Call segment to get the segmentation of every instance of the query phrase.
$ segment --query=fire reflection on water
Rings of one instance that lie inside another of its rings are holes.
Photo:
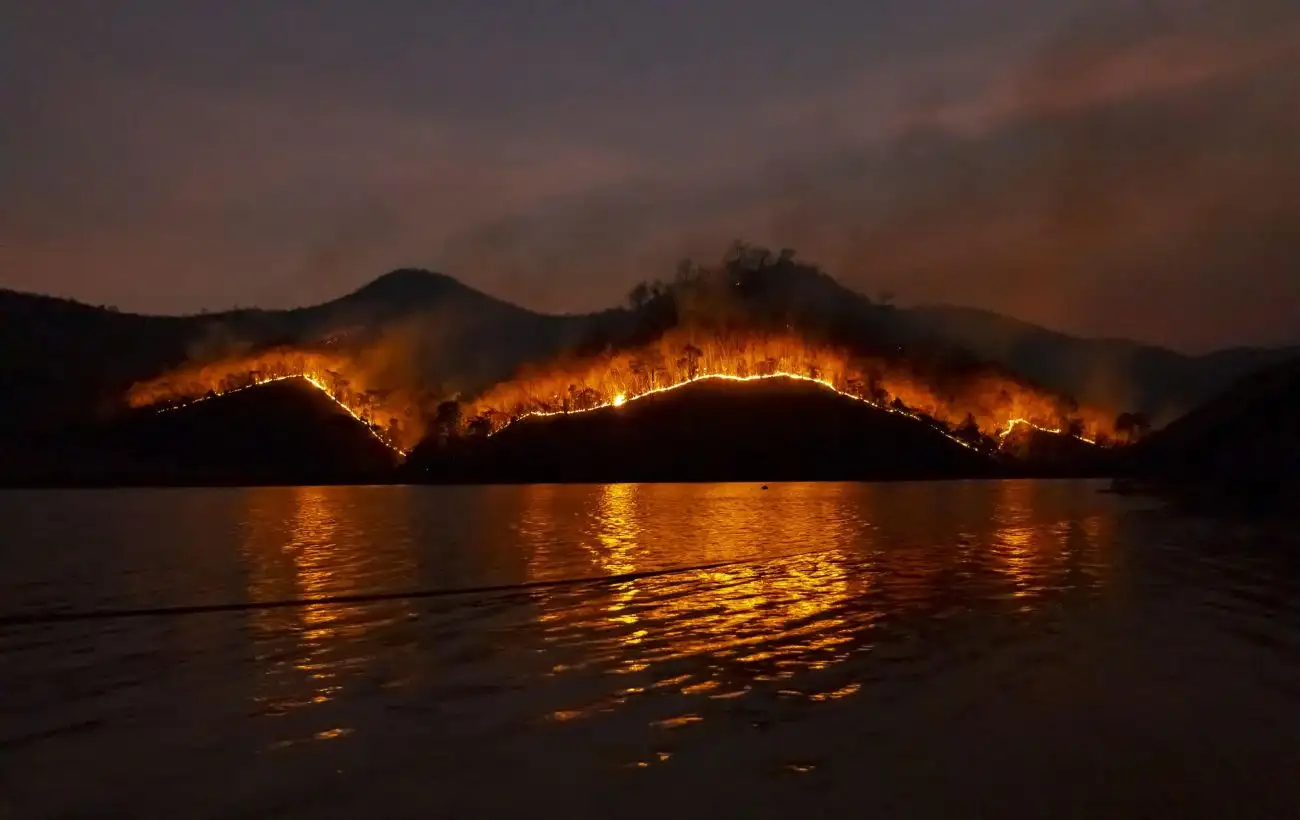
[[[308,601],[298,606],[250,609],[249,617],[260,675],[254,700],[259,711],[269,715],[286,715],[333,702],[350,682],[363,680],[375,659],[372,632],[409,615],[410,603],[399,601],[363,604],[320,600],[372,590],[389,578],[409,577],[413,568],[400,553],[386,555],[378,562],[365,552],[366,540],[356,536],[370,524],[364,518],[365,505],[349,503],[349,488],[300,487],[288,489],[273,488],[251,491],[259,497],[250,500],[244,547],[248,571],[248,598],[252,601]],[[350,728],[333,724],[306,732],[306,736],[323,741],[348,735]]]
[[[611,485],[595,488],[582,543],[596,571],[618,577],[662,569],[665,563],[738,563],[614,582],[597,595],[558,588],[539,593],[539,611],[545,634],[560,648],[580,633],[584,657],[556,666],[556,673],[591,667],[630,677],[620,694],[593,707],[602,710],[646,691],[674,688],[687,695],[706,694],[717,700],[741,696],[754,681],[781,680],[804,670],[823,669],[843,659],[840,647],[848,641],[839,605],[869,581],[870,573],[859,570],[850,578],[841,547],[854,539],[862,522],[853,517],[836,516],[824,503],[825,485],[789,485],[781,502],[800,514],[777,516],[753,497],[738,496],[733,485],[669,488],[644,485]],[[672,540],[655,523],[659,508],[673,508],[677,519]],[[665,728],[695,723],[692,715],[677,715],[658,721]],[[585,709],[564,709],[553,716],[563,721],[584,715]],[[850,690],[837,686],[830,695],[849,694]],[[830,696],[820,691],[808,693],[821,699]]]
[[[1103,537],[1101,516],[1092,516],[1079,520],[1063,516],[1054,521],[1044,519],[1053,504],[1052,494],[1060,489],[1051,483],[1008,481],[997,484],[999,495],[992,522],[995,528],[992,546],[1013,586],[1013,595],[1018,598],[1035,598],[1072,583],[1065,576],[1082,569],[1091,574],[1109,574],[1114,556],[1100,557],[1097,553],[1108,540]]]
[[[790,484],[758,496],[743,486],[612,485],[569,490],[588,494],[583,505],[558,501],[555,489],[537,490],[523,506],[544,505],[577,530],[594,575],[631,576],[605,585],[545,588],[533,594],[545,643],[557,661],[551,675],[599,674],[623,678],[615,693],[557,710],[551,718],[566,722],[625,707],[648,693],[674,692],[692,699],[686,712],[656,717],[650,723],[661,728],[684,727],[704,718],[709,707],[758,691],[802,703],[824,703],[862,692],[861,665],[844,663],[855,655],[866,658],[883,645],[907,662],[911,636],[970,608],[960,597],[973,591],[1007,603],[1007,618],[1029,617],[1066,584],[1094,585],[1102,579],[1066,577],[1072,564],[1091,564],[1097,541],[1087,527],[1071,526],[1069,543],[1056,538],[1052,506],[1062,500],[1035,496],[1029,485],[974,485],[946,490],[965,504],[943,514],[950,543],[908,542],[892,531],[890,522],[905,512],[888,502],[906,503],[910,490],[856,485]],[[541,528],[520,528],[525,553],[538,556],[556,532],[535,543]],[[658,574],[673,565],[682,571]]]
[[[599,714],[616,714],[659,732],[690,733],[693,726],[746,714],[756,705],[816,709],[878,691],[875,683],[924,676],[945,649],[924,636],[977,617],[979,634],[1005,640],[1032,619],[1049,616],[1064,591],[1092,594],[1108,584],[1111,560],[1098,546],[1108,539],[1099,518],[1081,516],[1078,490],[991,482],[947,485],[778,484],[767,492],[752,484],[535,486],[425,495],[421,504],[359,503],[365,488],[267,490],[249,505],[246,545],[250,601],[305,601],[300,606],[251,610],[248,615],[259,668],[255,704],[293,741],[342,736],[354,723],[339,711],[382,680],[412,680],[433,687],[432,703],[492,696],[528,677],[532,714],[575,726]],[[430,570],[449,586],[525,584],[516,589],[442,597],[326,603],[309,599],[414,588],[413,579]],[[416,565],[404,516],[418,517],[427,543]],[[431,498],[441,498],[469,523],[458,529],[445,508],[428,509]]]

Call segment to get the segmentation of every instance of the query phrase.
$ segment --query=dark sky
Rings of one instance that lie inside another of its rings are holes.
[[[237,305],[287,306],[324,301],[399,265],[440,269],[486,291],[540,310],[575,311],[606,306],[642,277],[669,276],[678,257],[716,258],[733,238],[795,248],[864,292],[894,291],[903,303],[948,302],[989,308],[1071,332],[1141,338],[1195,351],[1228,344],[1300,342],[1300,4],[1290,0],[700,0],[385,2],[330,0],[49,0],[0,6],[0,284],[148,312],[184,312]]]

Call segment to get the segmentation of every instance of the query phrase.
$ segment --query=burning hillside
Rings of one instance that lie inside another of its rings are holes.
[[[683,329],[665,332],[656,342],[636,349],[561,362],[548,368],[530,368],[516,379],[494,387],[467,405],[468,427],[490,434],[522,417],[582,412],[619,405],[706,379],[749,381],[778,377],[808,381],[888,411],[929,419],[962,441],[1003,438],[1019,424],[1095,442],[1114,436],[1113,416],[987,370],[958,373],[925,372],[905,361],[855,355],[845,350],[811,343],[790,334],[705,335]]]
[[[793,335],[763,334],[711,335],[678,328],[639,348],[525,368],[517,378],[497,385],[439,420],[444,434],[491,434],[523,417],[579,413],[624,404],[704,380],[757,381],[780,377],[812,383],[886,411],[927,421],[956,442],[974,448],[994,447],[1021,425],[1095,442],[1113,436],[1113,418],[989,370],[947,374],[899,360],[859,356],[842,349],[811,343]],[[192,365],[133,386],[126,397],[132,407],[156,406],[172,409],[276,381],[299,378],[323,392],[392,448],[405,454],[425,435],[422,393],[413,385],[378,390],[369,383],[366,372],[345,355],[281,348],[254,355]]]
[[[463,407],[440,413],[439,433],[465,424],[476,432],[494,433],[520,417],[582,412],[631,401],[705,379],[756,380],[779,376],[808,381],[881,409],[927,421],[958,441],[995,449],[1016,427],[1026,426],[1095,443],[1115,440],[1115,415],[1036,386],[957,350],[933,346],[902,345],[893,322],[893,309],[841,287],[817,266],[796,260],[793,250],[774,252],[736,241],[716,266],[682,262],[672,283],[640,284],[629,295],[630,314],[625,325],[586,341],[582,355],[522,370],[516,378],[491,388]]]
[[[432,393],[444,394],[432,421],[439,441],[464,435],[489,436],[524,417],[580,413],[624,404],[704,380],[755,381],[780,377],[812,383],[880,409],[922,421],[969,448],[995,451],[1018,426],[1070,436],[1089,443],[1116,441],[1116,421],[1113,413],[1085,406],[954,350],[900,346],[891,329],[891,309],[842,288],[816,267],[795,261],[791,250],[778,254],[737,242],[719,265],[704,268],[683,262],[673,283],[640,284],[629,296],[630,310],[608,312],[564,358],[521,366],[514,377],[463,401],[431,389],[414,369],[398,373],[366,365],[366,354],[285,348],[189,366],[132,387],[128,397],[131,406],[185,404],[280,379],[301,378],[325,392],[396,450],[407,452],[423,437]],[[474,359],[473,349],[457,353],[464,363]],[[392,359],[396,345],[389,343],[383,354]],[[455,382],[456,372],[442,373]]]
[[[906,480],[989,477],[1004,474],[1009,465],[978,447],[898,413],[885,412],[807,380],[776,376],[743,382],[735,379],[705,378],[594,412],[526,418],[493,435],[446,442],[430,441],[414,450],[402,470],[405,480],[438,483],[474,483],[715,481]]]
[[[388,446],[401,453],[407,452],[422,436],[424,431],[416,392],[406,387],[378,388],[368,382],[366,372],[345,355],[278,347],[258,354],[191,365],[132,386],[127,395],[127,402],[132,408],[161,405],[163,409],[173,409],[265,384],[292,379],[300,379],[326,394]]]

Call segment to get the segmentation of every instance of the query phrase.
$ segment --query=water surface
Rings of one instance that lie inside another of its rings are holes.
[[[1300,806],[1300,636],[1295,538],[1284,526],[1200,520],[1101,493],[1091,482],[957,482],[908,484],[642,485],[421,488],[380,487],[20,492],[0,494],[0,589],[9,621],[0,634],[0,809],[19,817],[233,816],[792,816],[836,812],[885,816],[1291,816]]]

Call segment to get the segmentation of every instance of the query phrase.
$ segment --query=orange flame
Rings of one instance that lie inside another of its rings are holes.
[[[918,418],[929,417],[953,429],[967,422],[968,414],[981,432],[1003,441],[1016,426],[1027,425],[1046,432],[1065,434],[1073,427],[1077,437],[1090,443],[1112,433],[1113,415],[1095,408],[1079,408],[1059,396],[987,369],[959,374],[918,373],[906,363],[857,356],[826,346],[819,346],[792,335],[702,336],[674,330],[646,348],[557,363],[548,372],[534,369],[513,380],[495,386],[470,404],[468,414],[487,418],[494,432],[520,418],[580,412],[612,407],[708,378],[741,381],[781,377],[811,382],[882,409]]]
[[[968,439],[953,434],[954,429],[972,421],[982,434],[1004,444],[1014,429],[1023,425],[1054,434],[1072,434],[1090,444],[1113,434],[1113,416],[1100,409],[1078,407],[1066,399],[987,368],[960,373],[926,372],[907,362],[859,356],[792,335],[706,335],[677,328],[646,347],[588,358],[554,361],[547,369],[525,368],[518,378],[496,385],[466,405],[465,418],[485,418],[492,433],[521,418],[583,412],[614,407],[706,379],[741,381],[781,378],[810,382],[889,412],[940,423],[939,430],[959,444],[977,449]],[[166,404],[165,411],[275,381],[298,378],[322,391],[396,452],[406,454],[425,433],[419,392],[411,388],[372,389],[363,370],[343,354],[280,348],[253,355],[188,366],[132,386],[126,398],[132,408]]]
[[[180,368],[151,380],[134,384],[127,393],[127,404],[133,408],[163,404],[162,412],[274,382],[299,379],[321,391],[366,428],[373,436],[403,456],[423,434],[423,427],[414,411],[416,404],[406,390],[377,390],[368,388],[363,375],[348,358],[339,355],[280,348],[250,356],[232,358]]]

